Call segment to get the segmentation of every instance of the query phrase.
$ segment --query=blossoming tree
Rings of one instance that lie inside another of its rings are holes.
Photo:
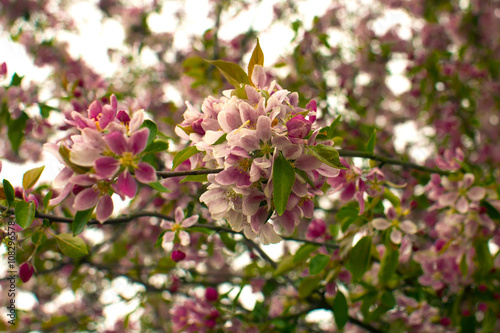
[[[123,24],[123,47],[109,50],[110,60],[122,64],[112,77],[103,77],[81,59],[72,57],[57,31],[77,32],[79,28],[70,12],[73,3],[62,1],[60,6],[25,0],[2,3],[0,21],[4,31],[33,57],[35,65],[52,69],[47,84],[37,84],[9,70],[9,62],[0,64],[0,130],[2,159],[17,163],[34,162],[40,165],[20,175],[5,175],[0,193],[1,239],[16,279],[6,276],[0,280],[1,301],[8,313],[0,319],[0,329],[13,331],[186,332],[311,332],[318,331],[375,332],[494,332],[500,330],[500,200],[499,94],[500,4],[488,0],[460,1],[334,1],[309,23],[300,16],[300,0],[274,4],[274,22],[258,33],[252,28],[229,41],[218,35],[233,13],[253,12],[259,1],[210,2],[213,27],[200,36],[191,36],[191,47],[174,47],[176,33],[154,32],[151,18],[163,12],[165,5],[157,1],[137,8],[118,1],[100,1],[94,9],[107,20]],[[290,52],[273,64],[264,64],[264,52],[257,38],[279,24],[291,27]],[[59,174],[50,183],[38,181],[45,171],[42,148],[60,162]],[[35,305],[26,310],[18,296],[14,312],[7,294],[12,285],[36,297]],[[119,303],[128,308],[109,325],[109,307]],[[166,91],[173,88],[186,101],[184,106],[166,97]],[[309,314],[324,309],[332,320],[312,321]],[[137,61],[146,51],[156,57],[152,65]],[[69,291],[73,303],[64,305],[56,295]],[[270,254],[268,244],[280,244],[281,254]],[[119,198],[128,205],[117,213],[114,207]],[[181,4],[175,18],[181,26],[184,19]],[[13,186],[15,176],[22,180],[22,186]],[[253,293],[254,302],[243,299]]]

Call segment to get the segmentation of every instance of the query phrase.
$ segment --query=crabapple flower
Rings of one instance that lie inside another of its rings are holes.
[[[319,129],[314,123],[317,105],[313,102],[305,109],[298,106],[298,94],[282,89],[273,81],[268,83],[268,78],[261,66],[255,65],[252,75],[253,86],[245,85],[245,98],[230,91],[218,100],[212,97],[206,98],[202,105],[201,112],[197,112],[192,105],[188,103],[183,122],[176,128],[176,132],[183,137],[191,140],[193,145],[204,155],[200,158],[206,168],[223,168],[222,172],[207,177],[209,184],[207,191],[200,196],[200,201],[207,206],[213,219],[225,219],[234,230],[241,231],[250,238],[258,237],[263,244],[275,243],[281,240],[276,231],[282,230],[289,234],[293,233],[302,218],[312,218],[314,210],[313,202],[314,196],[323,194],[321,188],[328,178],[338,176],[340,171],[323,162],[311,152]],[[289,168],[294,170],[294,179],[290,179],[292,192],[287,198],[287,202],[281,204],[280,213],[277,213],[274,192],[275,183],[273,172],[278,156],[283,156]],[[323,146],[333,146],[331,139],[322,142]]]
[[[415,234],[418,230],[417,226],[413,222],[409,220],[405,220],[399,223],[399,220],[395,219],[391,222],[383,218],[375,218],[371,223],[374,228],[378,230],[384,230],[388,229],[392,227],[392,230],[390,236],[391,241],[395,244],[400,244],[402,239],[403,233],[408,234]]]
[[[186,246],[190,244],[190,238],[189,233],[184,230],[194,225],[198,221],[199,217],[198,215],[194,215],[190,217],[185,219],[184,213],[181,207],[177,207],[174,214],[175,216],[175,223],[167,221],[162,222],[161,227],[167,229],[163,237],[163,241],[162,246],[163,246],[174,241],[176,236],[177,236],[182,246]]]
[[[486,193],[484,188],[477,186],[472,186],[474,182],[475,178],[473,174],[468,173],[464,175],[463,180],[454,183],[444,176],[442,179],[442,184],[445,190],[443,194],[438,197],[438,204],[442,207],[451,207],[456,209],[459,213],[464,214],[469,211],[471,203],[476,203],[485,197]]]

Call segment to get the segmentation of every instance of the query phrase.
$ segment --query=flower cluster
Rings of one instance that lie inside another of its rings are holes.
[[[175,131],[182,137],[192,141],[194,146],[204,155],[202,161],[205,167],[224,169],[218,175],[208,175],[209,186],[207,191],[200,196],[200,201],[206,204],[213,219],[226,219],[234,230],[243,230],[246,236],[253,239],[258,235],[263,244],[275,243],[281,241],[276,232],[292,233],[302,217],[313,218],[313,196],[324,194],[320,189],[328,177],[336,177],[340,171],[323,158],[322,154],[334,150],[332,141],[327,139],[318,145],[317,135],[320,129],[315,125],[316,113],[316,106],[314,102],[308,104],[305,109],[298,106],[299,99],[297,93],[282,89],[275,81],[270,82],[262,67],[257,65],[254,69],[251,78],[254,85],[246,85],[242,88],[225,92],[225,96],[218,99],[209,96],[203,103],[201,113],[196,110],[187,102],[188,108],[184,115],[184,121]],[[278,195],[287,197],[284,202],[278,200],[276,191],[289,187],[290,191]],[[317,149],[320,145],[322,150]]]
[[[117,98],[112,94],[109,104],[102,106],[98,101],[94,101],[88,108],[88,116],[84,117],[74,110],[66,121],[81,132],[77,135],[72,135],[65,141],[59,144],[46,144],[45,148],[56,156],[65,166],[54,181],[54,187],[62,187],[60,194],[48,202],[52,206],[57,205],[71,193],[75,194],[74,201],[72,207],[77,211],[81,211],[96,208],[96,218],[102,223],[113,213],[113,202],[110,196],[114,193],[118,194],[122,199],[126,197],[133,198],[137,191],[137,181],[146,184],[157,181],[155,169],[148,163],[141,161],[149,141],[150,131],[147,127],[141,127],[144,120],[144,111],[140,110],[134,113],[132,117],[123,110],[118,111]]]

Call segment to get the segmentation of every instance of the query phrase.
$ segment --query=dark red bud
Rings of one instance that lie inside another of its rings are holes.
[[[218,293],[216,289],[211,287],[207,287],[205,291],[205,297],[207,301],[212,302],[216,301],[218,298]]]
[[[32,276],[34,272],[34,267],[28,262],[26,262],[22,264],[19,269],[19,276],[21,280],[21,281],[25,283],[29,281]]]
[[[174,262],[178,262],[184,260],[186,256],[187,255],[183,252],[178,250],[176,250],[171,253],[171,258]]]

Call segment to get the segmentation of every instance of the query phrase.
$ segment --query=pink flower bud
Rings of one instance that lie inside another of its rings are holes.
[[[34,272],[34,267],[28,262],[26,262],[22,264],[19,269],[19,276],[21,280],[21,281],[25,283],[29,281],[32,276]]]
[[[5,62],[4,61],[1,65],[0,63],[0,76],[4,76],[7,75],[7,66]]]
[[[120,110],[117,115],[117,119],[121,122],[126,125],[128,125],[131,119],[130,120],[130,116],[125,112],[126,111]]]
[[[184,260],[186,256],[187,255],[183,252],[179,250],[176,250],[171,253],[171,258],[174,262],[178,262]]]
[[[442,326],[448,326],[452,323],[451,322],[450,318],[446,317],[442,317],[444,318],[441,318],[440,322]]]
[[[203,119],[201,118],[199,119],[198,119],[191,124],[191,126],[194,132],[201,135],[205,135],[205,131],[202,127],[201,124],[203,121]]]
[[[218,293],[216,289],[211,287],[207,287],[205,291],[205,297],[207,301],[212,302],[216,301],[218,298]]]
[[[301,138],[301,139],[308,135],[311,129],[311,125],[312,125],[310,121],[305,119],[302,115],[298,114],[287,122],[286,125],[289,137],[294,138]]]
[[[206,327],[211,328],[212,328],[216,325],[216,321],[212,319],[206,319],[204,323]]]

